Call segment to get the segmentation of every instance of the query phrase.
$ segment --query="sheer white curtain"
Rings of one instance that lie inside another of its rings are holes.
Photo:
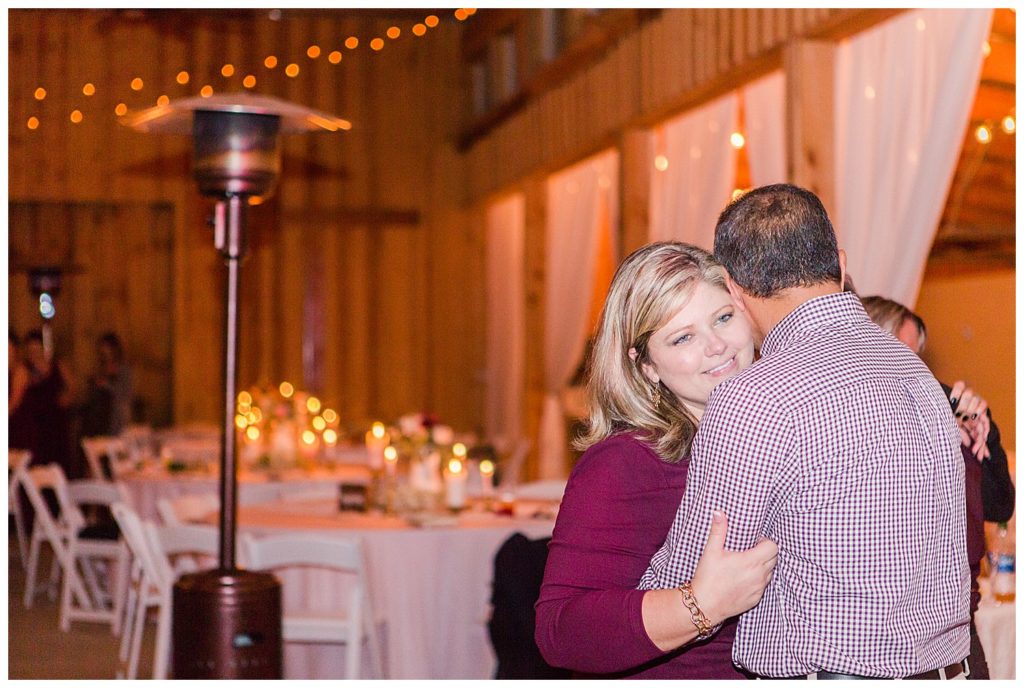
[[[983,44],[990,30],[992,9],[912,10],[839,46],[837,57],[836,103],[837,203],[835,222],[841,246],[847,250],[849,272],[861,294],[881,294],[913,307],[917,297],[926,262],[951,183],[979,79]]]
[[[618,180],[619,156],[617,151],[609,151],[588,159],[549,178],[547,184],[547,245],[544,356],[545,393],[541,420],[539,450],[539,479],[561,478],[567,476],[566,460],[568,441],[559,393],[570,381],[585,347],[596,260],[602,232],[609,233],[615,246],[613,229],[618,225]]]
[[[736,151],[730,143],[730,135],[736,130],[738,109],[736,93],[731,93],[662,124],[653,131],[651,141],[654,165],[650,187],[650,241],[679,240],[712,250],[715,224],[721,211],[730,200],[736,175]]]
[[[486,249],[485,258],[487,314],[486,331],[486,391],[484,399],[484,426],[488,440],[509,445],[524,434],[522,415],[525,374],[525,290],[524,259],[525,199],[520,192],[489,205],[486,212]]]
[[[744,86],[741,90],[744,108],[746,143],[752,183],[754,187],[787,182],[785,136],[785,77],[783,71],[777,71]]]

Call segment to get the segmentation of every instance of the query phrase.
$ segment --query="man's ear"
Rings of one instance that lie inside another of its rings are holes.
[[[742,288],[734,282],[728,274],[726,274],[725,279],[726,287],[736,306],[740,311],[745,312],[747,311]]]
[[[838,251],[838,257],[841,274],[840,277],[840,286],[845,285],[846,281],[846,272],[847,258],[846,253],[844,249],[840,248]]]

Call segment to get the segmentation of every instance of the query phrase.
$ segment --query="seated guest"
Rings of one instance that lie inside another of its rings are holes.
[[[1015,489],[1009,472],[1006,452],[1002,446],[998,427],[992,419],[986,403],[960,380],[952,386],[939,382],[949,397],[962,432],[961,449],[965,463],[965,493],[967,504],[967,545],[972,577],[971,596],[971,651],[968,659],[972,681],[989,679],[988,665],[973,620],[980,598],[978,579],[982,559],[985,553],[984,521],[1005,522],[1011,518],[1014,510]],[[927,338],[925,323],[917,314],[897,302],[878,296],[869,296],[862,299],[866,311],[873,321],[919,355],[923,352]]]
[[[708,252],[676,241],[646,245],[627,258],[616,272],[605,303],[591,357],[587,383],[591,403],[587,431],[576,443],[584,452],[571,473],[556,522],[536,611],[536,642],[547,662],[583,674],[633,678],[745,678],[730,660],[735,621],[726,621],[757,604],[774,566],[776,547],[767,540],[746,551],[724,551],[728,515],[716,513],[704,554],[692,578],[676,588],[642,591],[634,589],[650,558],[665,539],[686,484],[690,444],[712,387],[750,365],[755,352],[748,322],[735,309],[724,286],[724,272]],[[725,622],[724,629],[708,640],[709,630]]]

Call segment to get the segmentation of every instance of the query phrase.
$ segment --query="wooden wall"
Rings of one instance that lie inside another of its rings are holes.
[[[411,19],[398,22],[404,34],[376,54],[365,45],[391,25],[366,14],[312,12],[275,23],[250,12],[191,13],[187,21],[116,17],[111,10],[10,10],[9,15],[9,193],[13,205],[47,204],[166,208],[171,226],[167,280],[174,286],[168,338],[173,421],[219,420],[223,270],[205,222],[210,207],[189,176],[189,145],[183,138],[140,135],[117,124],[112,109],[123,100],[134,110],[152,105],[158,95],[191,96],[206,82],[219,90],[241,90],[240,78],[251,71],[257,78],[256,90],[344,116],[353,122],[352,132],[287,138],[281,184],[274,197],[250,210],[251,255],[243,270],[241,385],[287,380],[314,389],[352,424],[427,409],[461,430],[481,429],[484,375],[483,209],[490,198],[515,189],[526,193],[527,431],[535,434],[542,384],[545,176],[606,147],[618,146],[623,154],[623,250],[630,250],[646,237],[646,195],[642,130],[784,64],[785,47],[797,39],[842,39],[900,10],[816,9],[667,9],[618,41],[603,57],[536,98],[459,151],[465,93],[460,59],[461,25],[447,20],[421,38],[410,36]],[[362,42],[335,66],[324,58],[350,34]],[[12,322],[30,311],[11,290]],[[114,258],[102,269],[127,275],[131,262]],[[298,78],[285,78],[281,68],[292,60],[301,66]],[[146,80],[144,90],[132,93],[126,85],[136,75]],[[70,124],[67,114],[77,106],[85,115],[81,124]],[[96,95],[84,98],[80,89],[87,80],[96,82]],[[273,71],[260,64],[272,52],[282,63]],[[174,83],[179,68],[193,75],[186,87]],[[234,78],[219,76],[225,62],[237,66]],[[311,43],[324,49],[318,60],[304,54]],[[31,96],[40,84],[49,92],[42,102]],[[148,357],[142,344],[132,344],[135,359]],[[39,129],[26,128],[29,116],[40,117]],[[127,339],[139,343],[144,335],[133,331]]]
[[[172,354],[173,421],[219,421],[224,269],[206,225],[212,202],[200,198],[189,174],[189,141],[182,137],[142,135],[117,124],[113,111],[119,101],[136,110],[153,105],[158,95],[192,96],[206,83],[218,91],[241,90],[241,78],[250,72],[258,78],[255,90],[344,116],[354,123],[351,132],[286,138],[282,181],[274,197],[249,211],[252,251],[243,269],[241,385],[288,380],[315,390],[347,420],[356,423],[424,409],[461,428],[479,427],[482,356],[482,245],[479,230],[467,227],[461,212],[461,162],[452,145],[460,105],[457,28],[448,20],[422,38],[412,36],[405,20],[403,36],[376,53],[365,46],[390,25],[362,15],[312,13],[278,23],[245,11],[171,21],[157,12],[135,18],[107,10],[14,10],[10,11],[9,190],[12,203],[100,204],[115,207],[159,204],[171,211],[170,275],[148,274],[175,286],[167,342]],[[79,282],[95,279],[99,270],[128,274],[133,243],[127,239],[102,267],[90,263]],[[325,58],[350,35],[360,38],[360,49],[345,50],[338,66]],[[288,78],[281,71],[292,60],[301,66],[298,78]],[[273,71],[261,65],[266,54],[276,54],[281,64]],[[23,311],[22,296],[12,290],[12,315]],[[132,92],[127,85],[137,75],[145,81],[143,91]],[[174,79],[179,70],[189,70],[191,81],[182,87]],[[74,107],[83,111],[83,122],[73,125],[67,117]],[[230,80],[219,75],[225,62],[237,67]],[[323,47],[318,60],[305,56],[312,43]],[[86,98],[80,89],[93,81],[97,94]],[[45,101],[32,98],[38,85],[47,89]],[[29,116],[40,118],[38,130],[26,128]],[[146,354],[139,344],[129,352],[137,359]],[[132,331],[128,339],[141,342],[147,334]],[[77,321],[68,331],[85,331]]]

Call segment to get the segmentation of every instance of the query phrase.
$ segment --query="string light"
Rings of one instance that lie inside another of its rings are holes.
[[[745,138],[742,133],[738,132],[733,132],[730,136],[730,144],[736,149],[740,149],[744,147],[745,143]]]
[[[988,125],[982,123],[975,131],[975,137],[977,141],[983,144],[986,144],[990,142],[992,137],[992,132]]]
[[[669,164],[668,158],[664,155],[659,155],[655,157],[654,163],[654,167],[659,171],[667,171]]]
[[[432,14],[425,17],[423,21],[414,24],[411,31],[416,36],[424,36],[428,28],[438,27],[440,20],[436,15]],[[476,8],[460,8],[455,10],[455,16],[459,21],[463,21],[476,13]],[[186,70],[181,70],[176,73],[175,80],[180,85],[187,85],[191,80],[191,74]],[[399,26],[391,26],[385,31],[387,38],[395,41],[401,36],[402,30]],[[236,68],[232,63],[225,63],[221,68],[220,74],[227,79],[235,74]],[[310,45],[305,52],[310,59],[316,59],[323,53],[318,45]],[[357,36],[348,36],[343,45],[350,50],[354,50],[361,44]],[[262,61],[267,70],[276,68],[279,61],[275,55],[269,55]],[[144,80],[138,76],[131,79],[129,86],[134,91],[141,91],[144,87]],[[375,37],[368,44],[373,51],[379,51],[383,49],[385,41],[379,37]],[[300,71],[299,65],[293,62],[288,64],[285,73],[290,77],[297,77]],[[343,58],[340,50],[334,50],[328,54],[328,60],[333,64],[339,64]],[[91,96],[96,93],[95,83],[87,82],[81,90],[84,95]],[[242,83],[245,88],[253,88],[256,84],[256,77],[252,74],[247,74]],[[76,109],[71,112],[69,117],[72,122],[77,124],[83,121],[84,117],[81,111]],[[206,99],[215,93],[212,85],[207,84],[200,89],[199,94]],[[119,102],[114,109],[116,116],[124,116],[128,111],[127,103]],[[33,91],[33,97],[41,102],[47,95],[46,89],[40,86]],[[41,123],[38,117],[31,117],[26,121],[26,125],[31,131],[37,129]],[[166,105],[170,99],[164,94],[157,98],[157,105]],[[280,19],[279,14],[271,19]]]
[[[1012,115],[1007,115],[1002,119],[1001,123],[1001,127],[1003,131],[1007,134],[1015,134],[1015,119]]]
[[[986,58],[990,55],[992,51],[990,42],[987,40],[985,40],[982,47],[982,52],[984,57]]]

